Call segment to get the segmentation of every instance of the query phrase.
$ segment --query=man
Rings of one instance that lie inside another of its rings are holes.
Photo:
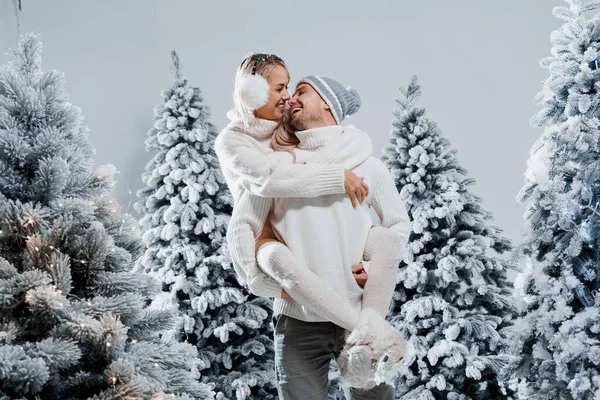
[[[336,292],[352,303],[374,299],[381,293],[378,305],[362,303],[363,310],[367,307],[378,308],[381,314],[386,315],[395,285],[395,278],[383,282],[366,279],[364,294],[354,281],[364,279],[365,274],[356,270],[354,275],[348,270],[355,259],[360,260],[365,244],[366,235],[372,224],[368,206],[373,207],[381,219],[382,227],[396,231],[404,244],[409,234],[409,220],[391,175],[380,160],[368,155],[352,172],[363,177],[371,191],[362,205],[354,209],[346,195],[329,195],[312,198],[274,199],[271,223],[276,234],[298,260],[331,286]],[[281,398],[285,400],[327,399],[329,365],[332,358],[337,359],[344,348],[348,333],[339,326],[325,320],[293,299],[275,298],[274,307],[276,317],[275,332],[276,367]],[[295,131],[300,142],[294,151],[297,163],[309,162],[325,147],[340,139],[346,128],[338,124],[348,115],[358,110],[360,101],[356,92],[346,89],[334,80],[310,75],[298,83],[295,93],[289,101],[289,124]],[[394,392],[391,386],[380,384],[370,389],[351,389],[353,400],[393,400]],[[273,258],[266,252],[258,254],[259,265],[265,270],[284,261]],[[402,245],[397,245],[399,252],[403,253]],[[399,264],[391,262],[390,267],[395,268]]]

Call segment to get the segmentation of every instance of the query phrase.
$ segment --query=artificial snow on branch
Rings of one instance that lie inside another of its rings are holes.
[[[214,149],[217,131],[210,121],[210,113],[198,88],[191,85],[183,76],[181,62],[176,53],[172,52],[171,72],[174,79],[173,86],[162,93],[162,103],[155,107],[154,127],[148,131],[145,149],[153,154],[142,177],[146,187],[138,192],[140,200],[135,206],[140,215],[145,252],[141,259],[141,268],[162,283],[163,291],[153,302],[152,308],[177,307],[182,315],[167,335],[177,341],[190,343],[197,347],[202,363],[198,367],[203,376],[202,382],[214,382],[218,399],[276,399],[271,300],[253,296],[238,284],[226,246],[225,236],[231,213],[233,201],[225,182]]]
[[[513,327],[507,330],[514,359],[505,369],[505,378],[516,399],[559,399],[566,398],[589,399],[600,397],[600,306],[598,270],[599,259],[600,153],[599,95],[600,81],[598,58],[600,47],[600,17],[588,13],[600,8],[600,1],[568,0],[568,7],[555,7],[554,15],[564,20],[564,24],[551,35],[551,56],[543,59],[541,65],[549,70],[549,77],[543,82],[543,89],[534,99],[542,108],[531,121],[532,125],[545,128],[543,133],[531,150],[525,175],[525,183],[518,196],[519,202],[526,202],[525,231],[519,251],[527,267],[517,278],[516,298],[520,300],[520,314]]]
[[[69,103],[61,74],[55,71],[45,72],[41,69],[42,42],[38,36],[29,34],[22,37],[17,48],[11,51],[12,60],[0,69],[0,398],[91,399],[149,398],[161,392],[180,399],[213,399],[212,385],[201,383],[197,366],[200,362],[195,346],[168,342],[161,334],[175,321],[174,309],[151,314],[147,305],[160,289],[156,279],[134,272],[134,263],[144,250],[134,220],[129,216],[123,216],[111,197],[114,184],[112,167],[94,170],[92,161],[94,150],[88,138],[80,109]]]
[[[401,88],[395,113],[389,146],[384,150],[384,162],[393,175],[412,222],[412,232],[409,239],[407,257],[401,264],[398,284],[393,302],[392,321],[407,337],[407,348],[404,367],[397,383],[397,399],[438,399],[501,398],[506,397],[496,374],[508,359],[504,352],[505,342],[499,332],[509,324],[514,314],[514,306],[510,296],[511,286],[507,280],[507,270],[514,268],[514,264],[498,256],[512,249],[510,243],[499,229],[490,225],[492,215],[482,208],[482,201],[468,190],[475,181],[467,176],[467,172],[458,162],[457,154],[436,124],[425,117],[425,110],[416,104],[422,92],[414,76],[407,88]]]

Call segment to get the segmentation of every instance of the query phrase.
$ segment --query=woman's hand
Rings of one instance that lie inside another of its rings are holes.
[[[350,197],[352,204],[353,208],[356,208],[357,202],[362,203],[367,196],[369,191],[368,185],[364,182],[364,178],[358,176],[351,171],[345,169],[345,191]]]

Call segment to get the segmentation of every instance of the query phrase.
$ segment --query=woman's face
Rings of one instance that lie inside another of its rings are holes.
[[[280,120],[283,116],[286,102],[291,98],[288,92],[289,77],[288,72],[282,65],[277,65],[270,73],[267,79],[270,89],[268,103],[254,111],[257,118],[271,120]]]

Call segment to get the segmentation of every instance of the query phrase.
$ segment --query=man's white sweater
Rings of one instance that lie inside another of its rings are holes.
[[[356,282],[352,274],[351,267],[361,261],[369,233],[373,223],[369,208],[373,207],[381,220],[381,225],[397,233],[401,237],[400,243],[405,244],[408,238],[410,222],[401,198],[395,186],[392,176],[382,162],[368,154],[358,166],[351,171],[362,177],[369,186],[369,195],[363,203],[354,209],[348,196],[338,194],[321,196],[316,198],[297,198],[275,199],[271,219],[275,232],[288,247],[301,265],[305,266],[331,286],[333,290],[346,299],[359,310],[363,291]],[[310,162],[323,149],[331,146],[341,139],[344,130],[344,126],[335,125],[296,133],[301,142],[295,151],[297,162]],[[291,299],[287,300],[276,298],[274,305],[275,315],[283,314],[298,319],[311,322],[327,320]],[[399,253],[400,258],[404,252],[404,244],[397,249],[389,249]],[[282,160],[285,155],[271,155]],[[291,162],[291,156],[286,155],[287,161]]]
[[[223,173],[234,199],[234,209],[227,233],[228,247],[238,279],[248,285],[250,291],[256,295],[266,297],[280,297],[282,289],[280,284],[262,272],[256,262],[255,253],[255,240],[259,237],[272,204],[272,198],[303,197],[315,197],[325,195],[345,193],[344,180],[344,169],[351,169],[364,160],[364,154],[371,154],[372,144],[367,134],[353,127],[348,127],[345,135],[333,145],[322,149],[310,164],[282,162],[282,157],[266,157],[275,152],[269,147],[271,135],[278,123],[271,121],[255,118],[245,125],[236,117],[234,112],[229,112],[230,124],[219,133],[215,142],[215,148]]]

